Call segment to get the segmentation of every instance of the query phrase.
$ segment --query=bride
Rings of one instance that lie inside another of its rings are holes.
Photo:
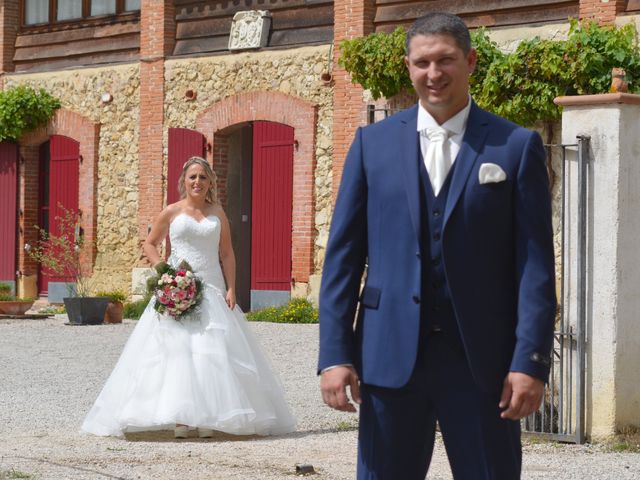
[[[286,433],[295,430],[295,421],[285,401],[283,388],[249,329],[235,298],[235,261],[227,218],[216,198],[216,181],[214,172],[204,158],[192,157],[184,165],[178,184],[182,200],[168,206],[158,216],[144,244],[144,252],[153,266],[161,262],[158,247],[168,232],[171,244],[170,265],[176,266],[183,260],[187,261],[202,281],[204,292],[201,304],[187,318],[178,320],[154,311],[155,298],[151,299],[130,337],[114,369],[82,425],[82,431],[103,436],[122,436],[125,432],[174,429],[176,438],[187,438],[190,429],[197,429],[200,437],[211,437],[214,430],[239,435],[265,435]]]

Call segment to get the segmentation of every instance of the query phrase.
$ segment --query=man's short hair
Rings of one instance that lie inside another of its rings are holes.
[[[468,28],[461,18],[453,14],[442,12],[432,12],[415,20],[409,29],[406,34],[405,53],[409,55],[409,45],[412,38],[418,35],[422,35],[426,36],[433,35],[448,35],[452,37],[460,49],[467,55],[471,48],[471,40]]]

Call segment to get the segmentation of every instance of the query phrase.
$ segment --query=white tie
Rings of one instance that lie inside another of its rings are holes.
[[[441,127],[429,127],[421,132],[430,140],[426,151],[425,162],[433,190],[435,195],[438,195],[444,183],[451,166],[451,160],[445,152],[445,146],[451,132]]]

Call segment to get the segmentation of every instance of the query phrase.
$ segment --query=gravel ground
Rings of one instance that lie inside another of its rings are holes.
[[[66,316],[45,320],[0,320],[0,480],[19,478],[54,479],[221,479],[283,479],[295,477],[295,464],[312,464],[319,479],[355,479],[356,433],[354,416],[332,411],[322,405],[315,371],[318,325],[251,324],[253,329],[282,377],[292,409],[298,420],[298,432],[280,437],[235,437],[221,434],[212,439],[202,440],[195,438],[176,441],[170,432],[131,435],[126,440],[80,435],[79,426],[115,363],[124,344],[136,322],[126,321],[121,325],[85,326],[65,326]],[[600,444],[583,446],[527,443],[524,449],[523,479],[609,479],[613,480],[640,479],[640,453],[612,453]],[[427,479],[452,479],[442,443],[438,440],[430,473]]]

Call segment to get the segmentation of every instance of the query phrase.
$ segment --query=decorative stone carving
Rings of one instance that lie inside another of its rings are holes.
[[[241,11],[236,13],[233,18],[230,34],[228,48],[230,50],[242,50],[266,47],[271,23],[271,15],[269,11],[265,10],[254,10],[252,11]]]

